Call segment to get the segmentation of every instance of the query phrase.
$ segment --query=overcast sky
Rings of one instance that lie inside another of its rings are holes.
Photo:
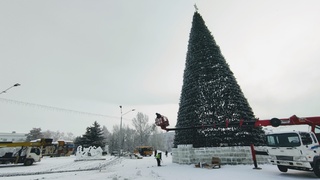
[[[320,0],[302,0],[179,0],[175,1],[167,0],[132,0],[53,0],[49,1],[37,0],[0,0],[0,92],[17,83],[22,84],[0,95],[0,132],[13,132],[26,133],[35,127],[53,131],[68,132],[80,135],[95,121],[106,126],[111,132],[114,125],[119,125],[121,115],[119,105],[123,105],[123,114],[134,108],[136,112],[131,112],[123,116],[123,124],[132,126],[131,120],[139,111],[149,116],[149,122],[153,124],[156,111],[167,116],[173,128],[176,122],[188,44],[195,2],[206,24],[216,41],[257,117],[261,119],[269,119],[273,117],[285,118],[295,114],[299,116],[318,116],[320,104],[320,68]]]

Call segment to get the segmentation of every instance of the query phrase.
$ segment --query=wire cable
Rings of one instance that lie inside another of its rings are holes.
[[[49,110],[56,111],[60,111],[65,112],[74,113],[82,115],[93,116],[104,117],[116,119],[120,119],[120,117],[113,116],[100,114],[93,113],[80,111],[74,110],[63,108],[51,106],[44,105],[33,103],[26,102],[20,101],[9,99],[4,98],[0,98],[0,102],[3,101],[1,102],[11,103],[15,104],[22,105],[30,106],[36,108],[43,108]]]

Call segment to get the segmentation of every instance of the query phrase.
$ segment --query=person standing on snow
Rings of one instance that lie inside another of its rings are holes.
[[[161,153],[159,153],[156,155],[157,165],[157,166],[161,166],[160,162],[161,160]]]

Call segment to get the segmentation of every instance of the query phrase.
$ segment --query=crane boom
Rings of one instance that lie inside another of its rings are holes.
[[[225,122],[219,123],[207,124],[191,126],[181,127],[171,128],[167,128],[168,125],[169,127],[169,122],[168,118],[158,113],[156,113],[157,116],[155,120],[157,126],[160,126],[162,130],[171,131],[181,130],[194,129],[208,128],[227,127],[246,127],[250,126],[252,127],[267,126],[271,126],[275,127],[287,125],[307,125],[311,126],[311,131],[314,132],[316,127],[316,126],[320,126],[320,116],[306,117],[298,117],[294,115],[288,118],[282,118],[280,119],[276,118],[261,120],[257,119],[253,120],[245,120],[241,119],[240,121],[235,121],[237,122],[226,120]]]
[[[21,146],[26,147],[38,147],[42,146],[44,147],[50,145],[51,145],[52,141],[52,139],[41,139],[40,141],[32,142],[0,142],[0,147],[17,147]]]

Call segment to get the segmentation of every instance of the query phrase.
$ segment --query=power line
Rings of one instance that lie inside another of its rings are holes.
[[[26,102],[14,100],[10,99],[0,98],[0,103],[1,101],[3,102],[16,104],[21,105],[30,106],[34,108],[41,108],[53,111],[59,111],[71,113],[75,113],[81,115],[93,116],[102,117],[112,118],[116,119],[120,119],[120,117],[113,116],[100,114],[93,113],[80,111],[68,109],[57,107],[50,106],[38,104]]]

